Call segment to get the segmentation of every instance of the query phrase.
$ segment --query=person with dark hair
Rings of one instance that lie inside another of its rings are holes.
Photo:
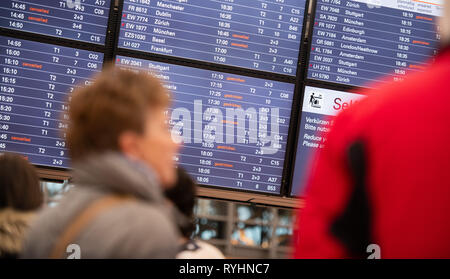
[[[163,189],[172,186],[176,180],[176,171],[174,157],[178,150],[178,144],[173,141],[167,124],[165,112],[170,104],[170,96],[158,79],[144,72],[136,72],[108,66],[89,86],[79,88],[72,96],[69,106],[69,123],[67,131],[67,142],[72,160],[74,185],[55,207],[44,210],[39,217],[26,241],[23,258],[65,258],[69,257],[92,258],[174,258],[177,252],[179,235],[176,226],[177,218],[173,208],[169,207],[163,194]]]
[[[179,223],[179,229],[181,233],[181,246],[180,251],[176,257],[179,259],[224,259],[224,256],[220,250],[213,246],[205,242],[192,239],[192,235],[195,229],[195,223],[194,210],[196,199],[196,184],[189,175],[183,168],[178,167],[177,172],[177,181],[174,187],[166,190],[165,194],[169,201],[173,203],[180,213],[184,215],[190,222]]]
[[[30,223],[35,216],[35,212],[43,205],[43,194],[40,185],[39,179],[35,169],[26,159],[19,155],[10,153],[6,153],[0,156],[0,258],[17,258],[21,252],[25,235],[29,228]]]

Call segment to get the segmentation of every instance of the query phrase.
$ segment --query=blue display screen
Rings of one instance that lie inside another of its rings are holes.
[[[307,78],[355,86],[370,87],[376,81],[384,82],[401,81],[408,72],[422,71],[430,58],[437,53],[440,37],[437,31],[436,20],[441,13],[443,1],[383,0],[374,1],[318,0],[317,2]]]
[[[111,0],[61,0],[57,1],[39,0],[30,0],[26,1],[18,0],[2,0],[0,3],[0,27],[35,33],[96,44],[104,45],[105,41]]]
[[[306,0],[256,0],[252,1],[244,0],[231,0],[227,1],[209,0],[158,1],[152,0],[124,0],[121,25],[119,37],[119,47],[153,53],[228,65],[255,70],[271,72],[293,76],[296,75]]]
[[[69,167],[69,160],[66,148],[66,143],[62,134],[61,129],[66,127],[68,117],[67,113],[68,107],[66,103],[69,93],[73,92],[78,86],[89,84],[93,74],[101,71],[103,60],[103,54],[94,52],[0,36],[0,152],[13,152],[25,155],[31,163],[37,165],[58,167],[65,168]]]
[[[179,164],[186,169],[199,184],[279,194],[281,186],[294,89],[294,84],[261,79],[215,71],[206,70],[121,56],[116,56],[116,64],[123,68],[136,69],[145,69],[154,74],[164,82],[167,89],[172,92],[173,104],[167,112],[169,124],[173,138],[182,143],[183,147],[176,158]]]

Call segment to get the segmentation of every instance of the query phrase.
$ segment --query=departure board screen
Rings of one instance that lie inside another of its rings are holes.
[[[115,63],[123,68],[136,68],[145,69],[159,78],[165,83],[165,87],[172,92],[173,103],[167,113],[172,136],[184,145],[176,159],[180,165],[186,169],[199,184],[279,194],[281,185],[294,89],[294,84],[265,80],[220,72],[118,56]]]
[[[306,86],[304,95],[303,106],[301,114],[298,139],[296,155],[294,163],[294,170],[291,191],[291,196],[303,196],[308,176],[311,170],[311,165],[314,153],[326,144],[326,135],[332,126],[334,117],[341,111],[346,109],[353,105],[366,96],[362,95],[308,86]]]
[[[401,81],[408,72],[422,71],[426,62],[437,52],[440,36],[437,31],[436,21],[438,16],[442,13],[442,1],[392,0],[360,0],[356,1],[338,0],[317,0],[308,72],[308,78],[318,80],[356,86],[370,87],[376,81],[382,82]]]
[[[104,45],[105,41],[111,0],[60,0],[56,1],[40,0],[2,0],[0,3],[0,27],[35,33],[86,42]]]
[[[66,128],[68,116],[66,112],[68,108],[66,104],[68,94],[78,86],[89,84],[91,75],[101,70],[104,55],[100,53],[0,36],[0,152],[13,152],[25,155],[32,164],[65,168],[69,167],[69,160],[66,148],[66,143],[60,129]]]
[[[225,1],[213,0],[191,0],[173,1],[163,0],[159,1],[151,0],[124,0],[121,27],[119,38],[119,47],[153,53],[228,65],[250,69],[295,76],[297,67],[306,0],[229,0]]]

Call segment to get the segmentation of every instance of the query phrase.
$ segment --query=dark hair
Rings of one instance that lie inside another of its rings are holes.
[[[90,155],[102,153],[108,151],[119,151],[118,137],[125,131],[132,131],[142,134],[144,131],[146,115],[150,108],[161,107],[168,107],[170,100],[169,94],[158,79],[145,72],[125,70],[110,65],[104,69],[102,73],[97,76],[91,85],[80,88],[74,92],[69,107],[69,125],[66,133],[68,146],[72,160],[76,161]]]
[[[0,156],[0,209],[6,208],[10,208],[21,211],[28,211],[37,209],[43,204],[43,194],[40,185],[39,178],[34,167],[23,157],[19,155],[10,153],[6,153]]]
[[[167,189],[165,192],[166,197],[172,202],[173,202],[177,209],[191,221],[179,226],[179,228],[183,236],[190,238],[192,234],[195,229],[194,218],[194,208],[196,200],[196,184],[186,171],[183,168],[179,167],[177,169],[177,176],[178,176],[176,184],[171,188]]]

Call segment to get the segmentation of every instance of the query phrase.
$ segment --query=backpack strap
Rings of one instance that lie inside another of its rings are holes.
[[[72,219],[72,220],[57,240],[50,254],[50,259],[59,259],[63,258],[66,252],[67,246],[71,244],[79,235],[85,227],[91,223],[94,219],[107,210],[118,206],[128,202],[135,201],[136,199],[130,196],[108,195],[93,202],[84,209],[83,209],[79,215]]]

